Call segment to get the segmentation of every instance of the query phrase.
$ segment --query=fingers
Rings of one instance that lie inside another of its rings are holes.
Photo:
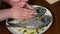
[[[20,2],[20,0],[11,0],[11,2],[16,2],[14,3],[19,2]]]
[[[10,0],[10,4],[13,6],[20,6],[25,5],[28,0]]]
[[[35,17],[36,13],[29,13],[26,15],[24,16],[27,17],[29,19]]]
[[[27,8],[31,7],[27,2],[24,7]]]
[[[37,13],[30,11],[32,12],[26,12],[25,14],[28,16],[35,16]]]
[[[28,2],[28,0],[19,0],[22,2]]]
[[[29,14],[32,15],[36,15],[37,14],[35,10],[29,10]]]
[[[35,17],[34,13],[29,13],[21,15],[20,14],[20,19],[31,19]],[[36,14],[36,13],[35,12],[35,14]]]
[[[34,16],[38,13],[34,10],[25,9],[24,11],[26,11],[25,14],[29,15]]]
[[[19,16],[12,17],[15,19],[21,19],[22,20],[27,19],[31,19],[35,16],[27,15],[29,16],[23,16],[17,17]]]
[[[24,19],[31,19],[35,16],[28,15],[28,16],[21,18]]]
[[[14,8],[13,11],[13,18],[18,19],[30,19],[34,17],[36,16],[34,15],[38,14],[34,11],[36,10],[31,10],[23,8]]]
[[[27,2],[29,0],[10,0],[13,2]]]

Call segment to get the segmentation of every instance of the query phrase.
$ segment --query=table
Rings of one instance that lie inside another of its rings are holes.
[[[60,34],[60,1],[57,2],[53,4],[50,4],[44,0],[29,0],[29,2],[28,3],[32,5],[34,4],[35,5],[39,5],[44,6],[50,10],[52,12],[54,20],[52,26],[44,33],[42,34]],[[12,34],[7,28],[5,25],[5,21],[1,21],[3,22],[0,22],[0,34]]]

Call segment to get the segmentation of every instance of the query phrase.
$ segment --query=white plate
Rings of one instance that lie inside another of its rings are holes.
[[[9,31],[13,33],[14,34],[23,34],[23,32],[21,31],[18,32],[16,28],[12,27],[7,27]],[[38,33],[41,34],[45,32],[49,29],[52,24],[53,20],[53,17],[51,21],[48,25],[48,26],[43,27],[43,30],[42,30]],[[50,11],[46,8],[42,6],[36,5],[31,5],[34,7],[41,7],[46,9],[46,13],[43,15],[48,15],[52,17],[52,15]],[[6,24],[7,25],[8,25],[7,21]]]

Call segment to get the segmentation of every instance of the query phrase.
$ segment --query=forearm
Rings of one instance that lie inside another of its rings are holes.
[[[5,10],[0,10],[0,21],[10,18],[10,14],[11,16],[9,9],[3,9]]]

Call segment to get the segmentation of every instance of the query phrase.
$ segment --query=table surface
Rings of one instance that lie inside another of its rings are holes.
[[[32,5],[40,5],[45,7],[49,9],[52,13],[54,20],[52,26],[44,33],[42,34],[60,34],[60,1],[57,2],[53,4],[49,4],[49,3],[43,0],[29,0],[29,2],[28,3]],[[3,22],[0,22],[0,34],[12,34],[7,28],[5,25],[5,21],[1,21]]]

